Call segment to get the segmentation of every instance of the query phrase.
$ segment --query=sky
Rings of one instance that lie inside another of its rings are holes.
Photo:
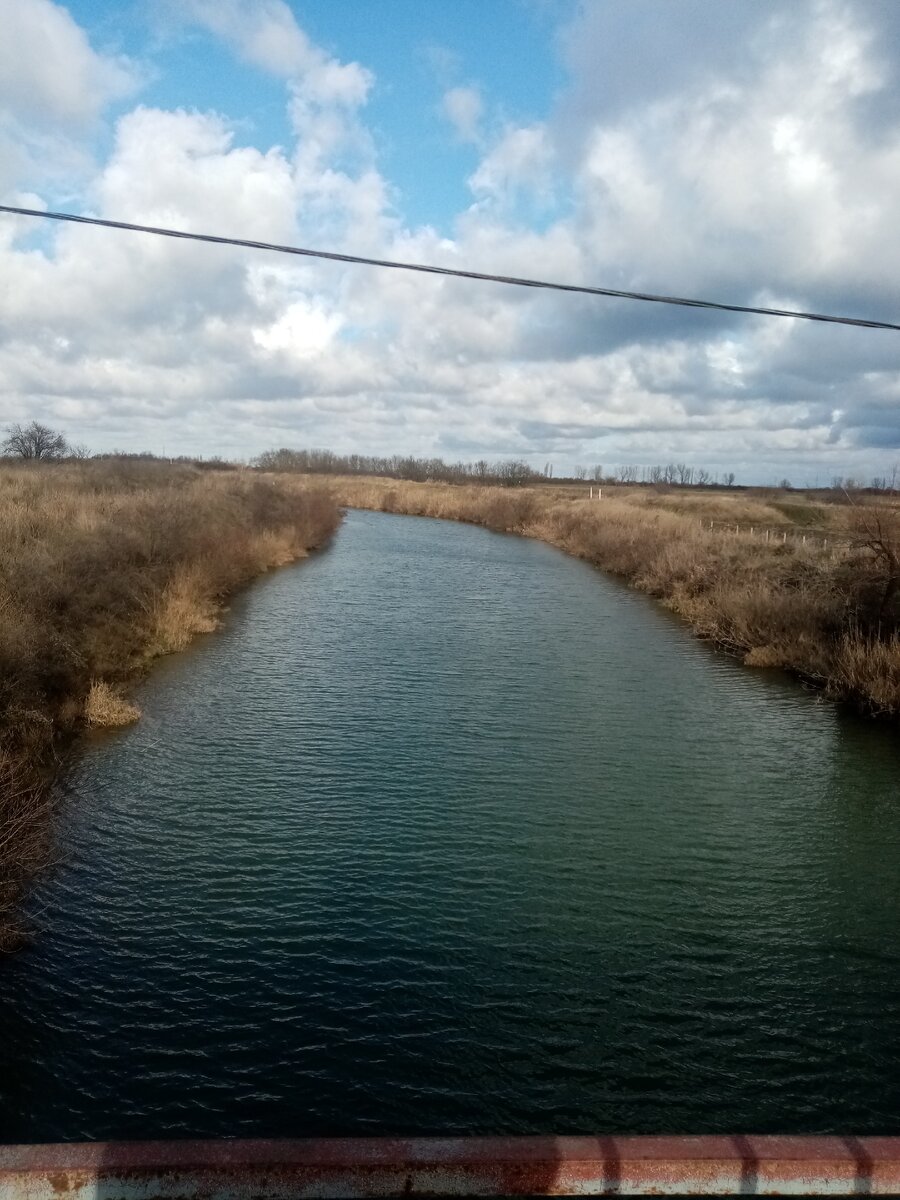
[[[890,0],[206,0],[0,0],[0,203],[356,254],[588,285],[900,321],[900,2]],[[836,475],[867,481],[900,463],[900,334],[519,289],[0,215],[0,427],[37,418],[91,449],[248,458],[269,447],[324,447],[347,453],[439,455],[449,460],[517,457],[562,476],[579,467],[684,462],[749,483],[827,484]]]

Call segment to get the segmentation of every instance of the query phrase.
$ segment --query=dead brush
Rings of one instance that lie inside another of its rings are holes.
[[[866,706],[874,713],[881,715],[893,715],[900,712],[900,635],[895,634],[886,640],[868,637],[857,630],[841,637],[834,658],[834,673],[828,689],[831,694],[839,697],[850,695],[865,697]]]
[[[92,680],[84,704],[84,719],[87,725],[96,728],[112,728],[125,726],[139,719],[140,710],[104,680]]]

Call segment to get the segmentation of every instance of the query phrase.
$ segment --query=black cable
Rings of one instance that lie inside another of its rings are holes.
[[[348,263],[404,270],[525,287],[602,296],[615,298],[746,314],[785,317],[852,326],[900,331],[900,324],[890,322],[808,312],[731,304],[712,301],[561,283],[507,276],[422,264],[379,259],[208,234],[203,234],[76,215],[0,205],[0,212],[151,234],[160,236],[235,246]]]

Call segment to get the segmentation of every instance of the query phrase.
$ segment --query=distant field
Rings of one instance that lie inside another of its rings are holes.
[[[746,526],[778,528],[816,529],[850,537],[859,507],[881,507],[891,511],[900,506],[900,496],[864,492],[849,496],[829,489],[804,491],[763,488],[681,488],[673,486],[654,487],[613,484],[603,484],[601,496],[636,505],[662,509],[683,515]],[[542,485],[534,490],[557,498],[589,499],[592,488],[595,496],[599,485],[587,483],[572,484]]]

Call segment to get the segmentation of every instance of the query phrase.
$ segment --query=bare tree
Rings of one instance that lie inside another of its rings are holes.
[[[598,464],[594,466],[592,473],[592,479],[597,482],[602,482],[603,478],[603,469],[602,465]]]
[[[878,504],[865,506],[856,501],[848,494],[847,498],[854,508],[853,528],[855,533],[854,546],[868,552],[875,577],[874,581],[880,594],[877,615],[879,622],[888,615],[893,600],[900,590],[900,513],[893,509]]]
[[[494,472],[502,486],[513,487],[521,487],[538,478],[538,474],[526,462],[519,460],[504,460],[494,465]]]
[[[68,449],[65,436],[36,421],[32,421],[29,425],[14,424],[8,429],[6,438],[3,443],[3,451],[8,455],[30,460],[48,460],[57,459],[65,455]]]
[[[702,468],[698,468],[695,473],[694,482],[699,486],[705,486],[711,483],[712,478],[710,472]]]
[[[734,486],[735,480],[735,472],[727,472],[723,477],[723,481],[726,487],[730,487]]]

